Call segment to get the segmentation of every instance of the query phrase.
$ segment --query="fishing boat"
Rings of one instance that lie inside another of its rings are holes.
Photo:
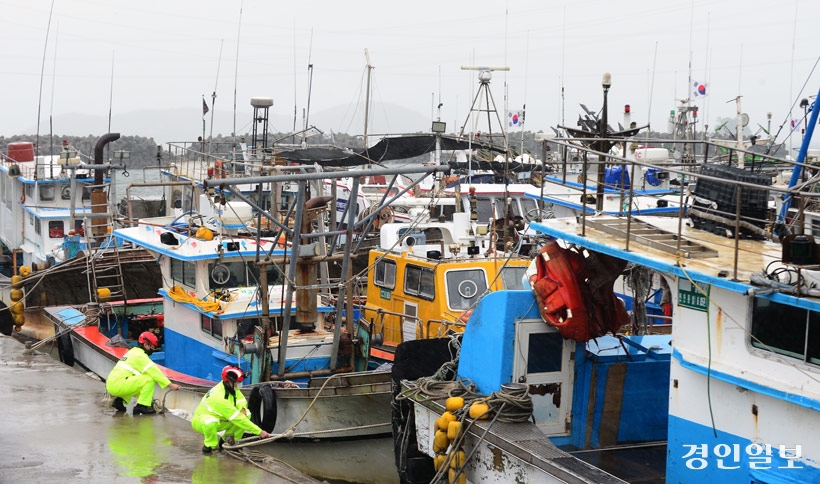
[[[496,291],[485,296],[473,311],[461,339],[418,341],[398,346],[393,378],[402,385],[395,402],[394,429],[397,466],[404,482],[427,482],[447,476],[450,482],[570,482],[574,483],[669,482],[814,482],[820,479],[816,425],[820,398],[814,323],[820,304],[814,284],[820,252],[813,231],[815,193],[809,187],[797,186],[808,146],[803,143],[789,190],[771,186],[771,177],[739,167],[702,161],[690,170],[669,170],[698,180],[681,218],[630,213],[557,218],[531,224],[531,229],[551,238],[536,258],[531,291]],[[626,266],[640,266],[659,273],[671,289],[672,313],[671,335],[636,336],[619,329],[626,309],[613,292],[613,282]],[[777,213],[767,207],[771,193],[783,203]],[[415,362],[419,353],[428,361],[424,370]],[[809,127],[817,124],[818,112],[813,109]],[[719,145],[706,141],[705,154]],[[800,201],[797,209],[790,209],[792,199]]]
[[[372,330],[368,324],[354,324],[353,309],[345,295],[347,284],[329,281],[321,265],[331,259],[349,267],[355,232],[362,232],[379,213],[357,222],[353,210],[343,212],[348,223],[331,231],[324,229],[330,198],[323,196],[306,199],[309,182],[315,186],[336,174],[318,172],[259,177],[205,179],[201,191],[182,181],[168,182],[168,189],[181,189],[195,197],[190,204],[169,207],[169,216],[141,218],[129,227],[114,228],[112,235],[121,242],[153,253],[162,275],[158,293],[160,301],[148,310],[139,310],[136,300],[123,313],[139,312],[140,317],[106,318],[96,306],[50,308],[51,319],[69,335],[76,361],[104,378],[142,330],[157,333],[162,349],[150,356],[171,380],[184,388],[178,391],[156,390],[156,405],[190,417],[204,392],[215,384],[225,364],[241,366],[248,374],[245,386],[253,421],[278,437],[272,442],[242,443],[276,456],[285,442],[319,442],[343,445],[366,439],[382,439],[389,435],[391,386],[389,368],[381,369],[369,361]],[[283,220],[243,196],[241,186],[292,183],[297,195]],[[359,478],[360,468],[325,457],[321,466],[315,463],[321,451],[300,470],[314,476],[332,479]],[[351,192],[355,197],[361,175],[394,176],[408,169],[349,171],[355,177]],[[268,236],[250,228],[257,217],[265,218],[277,231]],[[390,467],[372,473],[371,482],[390,482],[396,475]],[[329,288],[342,288],[335,297],[336,305],[328,305]],[[420,167],[415,172],[430,173],[438,167]],[[329,242],[344,235],[343,243]]]
[[[0,283],[9,290],[0,291],[2,309],[14,307],[13,311],[0,311],[0,331],[6,334],[16,331],[37,340],[53,334],[53,325],[43,318],[42,307],[78,303],[98,300],[98,289],[105,298],[124,298],[124,288],[128,287],[131,298],[138,299],[157,296],[155,292],[146,291],[140,281],[158,281],[158,273],[146,264],[151,255],[138,249],[119,247],[110,236],[110,230],[116,222],[110,196],[114,196],[117,171],[124,169],[124,165],[115,165],[105,160],[104,150],[121,136],[117,133],[108,133],[98,139],[91,157],[65,142],[52,154],[40,155],[32,142],[9,143],[5,153],[0,154],[0,183],[3,203],[0,209],[0,243],[3,247]],[[113,153],[121,161],[125,156],[121,150]]]
[[[406,341],[438,337],[463,330],[476,303],[488,292],[501,289],[522,289],[530,257],[518,254],[528,252],[531,248],[521,233],[512,226],[509,231],[502,221],[496,228],[494,218],[483,224],[471,219],[475,212],[446,210],[444,200],[455,201],[455,198],[429,199],[428,210],[416,214],[416,219],[409,223],[386,223],[379,228],[380,244],[369,251],[366,302],[359,306],[360,316],[371,325],[376,336],[371,352],[376,358],[392,361],[397,345]]]

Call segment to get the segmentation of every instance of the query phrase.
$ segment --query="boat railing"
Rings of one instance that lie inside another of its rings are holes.
[[[735,168],[744,168],[747,159],[751,157],[753,163],[757,162],[809,171],[814,176],[804,183],[790,187],[771,185],[763,187],[771,192],[776,192],[781,200],[788,201],[793,198],[800,198],[804,204],[816,201],[820,195],[814,191],[814,186],[820,179],[817,175],[818,167],[809,163],[779,159],[770,155],[762,155],[740,147],[733,147],[707,140],[681,140],[667,141],[655,139],[649,140],[616,140],[621,143],[649,142],[662,145],[669,143],[704,145],[700,151],[704,156],[691,164],[677,165],[658,164],[601,152],[578,143],[597,141],[594,139],[576,139],[564,138],[553,141],[581,151],[584,160],[581,183],[583,190],[582,200],[586,202],[595,197],[597,214],[602,212],[604,187],[604,168],[608,165],[619,165],[623,167],[622,174],[629,170],[630,180],[636,180],[636,168],[655,168],[674,174],[680,178],[678,225],[676,233],[677,253],[683,257],[688,257],[687,253],[681,249],[684,218],[688,216],[686,204],[691,195],[684,186],[696,184],[700,179],[732,185],[735,194],[735,213],[717,213],[713,215],[728,225],[732,224],[734,237],[733,280],[737,280],[741,226],[747,227],[750,222],[769,224],[769,229],[760,229],[757,234],[773,240],[778,238],[774,224],[786,222],[775,217],[766,220],[752,219],[742,214],[742,192],[748,189],[761,189],[761,185],[751,181],[725,179],[701,173],[701,166],[716,159],[715,153],[720,153],[719,161],[729,164],[733,160]],[[621,183],[621,206],[632,207],[636,188],[636,183]],[[632,224],[635,214],[632,210],[620,211],[619,216],[625,216],[627,221],[624,250],[629,251],[630,243],[633,239]],[[582,237],[586,235],[587,221],[587,210],[582,208],[579,218]],[[597,165],[597,180],[590,180],[590,167]],[[596,193],[587,195],[587,185],[591,181]],[[588,161],[591,155],[595,155],[596,161]]]
[[[379,333],[384,335],[387,341],[402,342],[404,341],[402,330],[388,328],[385,324],[385,316],[391,316],[399,318],[403,320],[414,320],[416,329],[415,332],[416,338],[433,338],[442,337],[447,334],[456,331],[461,332],[466,326],[466,321],[458,320],[430,319],[424,321],[414,315],[399,312],[391,311],[381,308],[375,308],[364,305],[365,306],[357,306],[362,315],[360,318],[374,325],[374,332]],[[379,321],[368,320],[366,315],[374,312]],[[431,329],[433,324],[437,324],[436,333],[432,333]]]

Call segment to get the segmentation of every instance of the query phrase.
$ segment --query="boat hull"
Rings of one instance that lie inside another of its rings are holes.
[[[361,480],[363,462],[350,466],[350,453],[346,449],[350,445],[376,448],[376,453],[389,455],[391,451],[390,429],[391,373],[387,372],[364,372],[338,375],[328,378],[313,378],[306,387],[284,388],[273,386],[276,409],[276,421],[272,434],[293,431],[292,438],[249,447],[278,458],[298,450],[299,458],[288,462],[301,472],[323,479]],[[76,362],[104,379],[127,349],[107,345],[108,338],[97,330],[95,326],[75,327],[70,334]],[[153,398],[173,413],[189,420],[205,392],[217,382],[189,376],[158,365],[169,379],[184,388],[178,391],[156,388]],[[340,457],[334,460],[325,455],[329,449],[338,448]],[[392,466],[383,466],[388,477],[396,473]],[[377,473],[374,482],[391,482]],[[300,443],[322,443],[326,445],[300,445]],[[369,465],[383,464],[370,461]],[[371,459],[361,455],[358,459]],[[359,441],[374,441],[367,444]]]

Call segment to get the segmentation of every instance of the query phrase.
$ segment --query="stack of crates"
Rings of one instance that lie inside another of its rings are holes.
[[[754,188],[732,182],[739,181],[754,184],[761,187],[767,187],[771,185],[771,177],[766,175],[731,166],[712,164],[705,164],[701,166],[700,174],[727,180],[727,183],[698,177],[693,193],[696,197],[714,202],[718,208],[713,208],[709,205],[696,201],[692,202],[692,208],[718,216],[733,222],[729,225],[702,218],[690,213],[690,217],[695,227],[719,234],[733,235],[737,211],[737,189],[741,189],[740,212],[741,220],[761,228],[765,228],[767,221],[769,197],[769,188]],[[740,236],[750,238],[761,238],[759,235],[741,226]]]

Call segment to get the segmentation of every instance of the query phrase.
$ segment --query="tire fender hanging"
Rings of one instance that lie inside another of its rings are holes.
[[[73,346],[69,332],[64,333],[57,338],[58,353],[60,358],[60,361],[69,366],[74,366],[75,360]]]
[[[275,426],[277,417],[277,405],[275,393],[273,389],[270,385],[265,384],[253,388],[248,400],[248,406],[251,413],[251,421],[258,426],[269,433],[272,432]]]

